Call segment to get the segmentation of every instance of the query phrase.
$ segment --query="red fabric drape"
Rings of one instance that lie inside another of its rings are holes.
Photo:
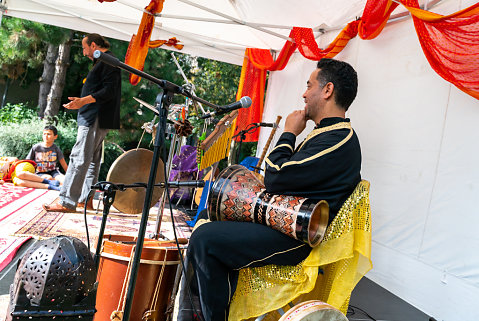
[[[378,36],[385,26],[390,16],[393,11],[398,5],[398,3],[394,3],[389,0],[384,1],[368,1],[365,6],[360,22],[358,30],[358,33],[361,39],[368,40],[373,39]]]
[[[345,47],[349,41],[357,35],[358,29],[359,21],[354,21],[349,23],[331,43],[328,47],[323,50],[319,48],[315,39],[312,29],[308,28],[293,27],[292,34],[293,38],[298,45],[298,49],[303,56],[308,59],[317,61],[323,58],[331,58],[338,54]]]
[[[406,6],[413,16],[414,25],[423,51],[430,65],[442,78],[451,83],[461,90],[479,100],[479,3],[453,14],[445,16],[440,15],[419,9],[418,0],[401,0],[401,3]]]
[[[243,64],[242,75],[237,94],[237,100],[244,96],[250,96],[253,102],[251,107],[247,109],[241,109],[239,112],[235,134],[244,129],[251,123],[256,122],[261,122],[263,112],[266,71],[272,71],[284,69],[294,51],[298,48],[302,55],[309,59],[316,60],[326,57],[333,57],[345,47],[349,40],[355,37],[358,31],[359,21],[353,21],[346,26],[329,46],[325,50],[320,50],[314,38],[312,29],[295,27],[290,33],[290,37],[294,42],[288,40],[275,61],[269,50],[259,49],[247,48],[245,52],[245,60]],[[257,141],[259,136],[259,129],[245,137],[247,142]]]

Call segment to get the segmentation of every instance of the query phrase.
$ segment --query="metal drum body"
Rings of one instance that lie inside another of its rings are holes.
[[[208,201],[208,213],[211,221],[222,221],[226,220],[257,223],[269,226],[289,236],[302,241],[312,246],[318,245],[324,236],[328,220],[329,207],[326,201],[314,202],[309,199],[297,196],[275,195],[266,193],[264,185],[251,171],[240,165],[232,165],[221,172],[216,179],[211,189]]]
[[[312,300],[310,301],[306,301],[296,305],[285,313],[278,321],[348,321],[347,317],[338,310],[332,306],[328,304],[318,300]]]
[[[146,149],[139,148],[137,149],[129,150],[118,157],[111,166],[107,175],[107,181],[117,184],[147,183],[148,182],[153,156],[153,152]],[[146,192],[146,188],[129,188],[124,191],[117,191],[113,205],[118,210],[124,213],[133,214],[142,213]],[[162,159],[160,159],[158,165],[156,176],[155,183],[164,182],[164,172]],[[159,187],[154,187],[150,208],[160,199],[163,189]]]
[[[173,289],[180,258],[176,245],[174,241],[162,241],[145,239],[133,298],[130,320],[167,320],[167,309]],[[96,303],[96,313],[93,321],[111,321],[110,317],[113,312],[123,309],[129,281],[128,277],[131,269],[132,249],[136,242],[135,238],[127,236],[105,236],[100,260],[99,271],[97,277],[98,285]]]

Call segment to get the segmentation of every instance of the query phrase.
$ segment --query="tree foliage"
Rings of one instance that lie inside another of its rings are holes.
[[[66,41],[69,35],[69,30],[25,20],[9,17],[4,17],[0,31],[0,65],[0,81],[6,77],[13,79],[22,78],[22,84],[26,86],[33,81],[38,81],[42,73],[42,64],[46,56],[48,44],[58,45]],[[215,104],[222,105],[230,103],[234,101],[242,67],[203,58],[175,52],[175,57],[186,75],[188,81],[194,84],[196,95]],[[136,86],[132,86],[128,80],[129,73],[122,70],[121,129],[115,139],[125,150],[136,146],[143,132],[141,128],[143,124],[152,120],[154,116],[152,112],[140,106],[132,97],[136,97],[153,105],[156,97],[161,91],[158,86],[144,79]],[[77,31],[73,31],[73,43],[71,49],[70,60],[60,105],[69,102],[68,97],[75,97],[80,95],[83,82],[92,66],[92,61],[82,55],[81,41],[85,34]],[[164,79],[179,85],[184,85],[185,81],[177,67],[169,50],[159,49],[150,49],[145,62],[144,71],[160,79]],[[128,42],[113,39],[109,39],[111,46],[111,51],[123,62],[128,46]],[[76,117],[76,111],[69,111],[61,107],[59,113]],[[175,96],[174,104],[185,104],[185,98],[181,96]],[[149,147],[151,137],[147,135],[140,146]],[[192,122],[200,129],[202,122],[196,119]],[[139,108],[143,113],[138,113]]]
[[[36,79],[41,72],[37,68],[42,65],[45,55],[47,43],[51,43],[58,44],[64,41],[67,34],[65,29],[21,19],[6,16],[2,18],[0,32],[0,42],[3,46],[0,46],[0,77],[5,78],[16,79],[20,78],[25,86]]]

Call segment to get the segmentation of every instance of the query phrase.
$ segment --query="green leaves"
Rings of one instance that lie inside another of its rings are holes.
[[[0,77],[7,77],[11,79],[17,79],[21,77],[27,83],[37,77],[35,72],[33,79],[26,77],[29,70],[37,69],[42,63],[45,57],[46,47],[46,43],[50,43],[58,44],[64,41],[68,35],[67,30],[13,17],[3,16],[0,31]]]

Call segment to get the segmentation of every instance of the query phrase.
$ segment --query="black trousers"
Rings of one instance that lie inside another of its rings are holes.
[[[186,280],[182,280],[191,288],[193,297],[198,297],[201,310],[204,320],[219,320],[223,321],[228,319],[228,306],[236,287],[239,270],[245,267],[256,267],[270,264],[283,265],[294,265],[299,263],[309,255],[311,248],[306,244],[261,224],[225,221],[226,222],[211,222],[199,226],[192,235],[188,246],[186,258],[187,262]],[[194,320],[191,314],[186,316],[184,307],[189,305],[190,301],[183,286],[178,320]]]

